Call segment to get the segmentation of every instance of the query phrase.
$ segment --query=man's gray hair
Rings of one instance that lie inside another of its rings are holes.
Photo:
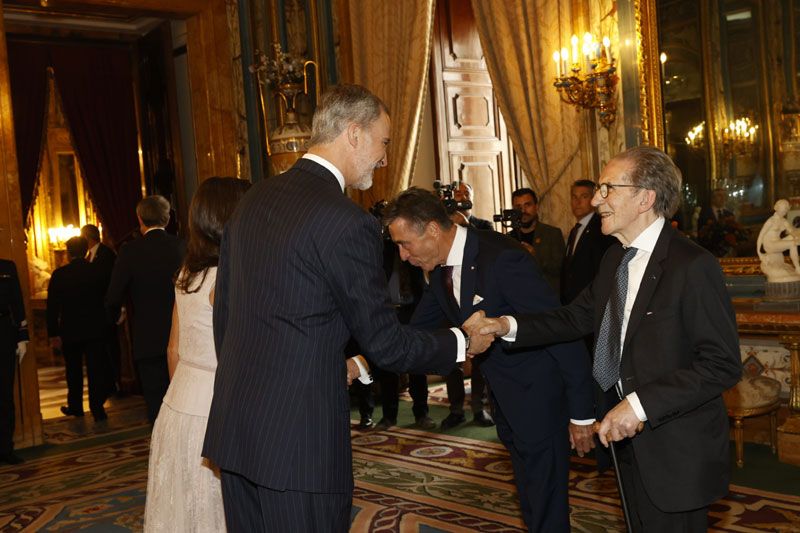
[[[143,224],[147,227],[165,226],[169,223],[170,209],[170,204],[167,199],[160,195],[154,195],[145,197],[137,204],[136,213],[141,219]]]
[[[363,128],[367,128],[384,113],[388,113],[388,109],[382,101],[367,89],[358,85],[344,84],[333,87],[324,93],[313,117],[310,145],[326,144],[335,140],[350,123],[354,123]]]
[[[680,170],[666,153],[659,149],[643,145],[631,148],[615,156],[614,159],[626,161],[629,165],[625,175],[631,184],[641,187],[647,190],[652,190],[657,194],[653,208],[655,213],[669,220],[677,210],[681,200],[681,193],[682,175]]]

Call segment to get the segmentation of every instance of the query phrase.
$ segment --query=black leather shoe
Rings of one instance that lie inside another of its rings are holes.
[[[421,429],[428,430],[434,429],[436,427],[436,423],[428,416],[424,416],[416,418],[415,426]]]
[[[94,413],[93,411],[93,417],[95,422],[101,422],[107,420],[108,417],[106,412],[104,411],[105,410]]]
[[[6,463],[10,465],[17,465],[23,463],[24,459],[17,455],[13,451],[6,454],[0,455],[0,463]]]
[[[441,429],[450,429],[458,426],[466,421],[464,414],[459,414],[461,415],[450,413],[441,423]]]
[[[83,411],[74,411],[70,409],[66,406],[61,406],[60,410],[63,414],[68,416],[83,417],[84,415]]]
[[[396,420],[392,420],[384,417],[380,419],[380,420],[374,427],[375,429],[380,431],[387,430],[392,427],[396,425]]]
[[[482,410],[474,414],[474,423],[480,426],[485,427],[490,427],[496,425],[491,415],[487,412]]]
[[[360,422],[357,427],[360,430],[366,430],[371,428],[375,425],[373,421],[370,417],[365,417],[361,418]]]

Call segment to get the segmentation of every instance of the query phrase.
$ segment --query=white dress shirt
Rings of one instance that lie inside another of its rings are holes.
[[[571,250],[569,250],[569,254],[572,255],[577,247],[577,245],[590,220],[595,213],[592,211],[577,222],[581,225],[580,226],[575,234],[575,238]]]

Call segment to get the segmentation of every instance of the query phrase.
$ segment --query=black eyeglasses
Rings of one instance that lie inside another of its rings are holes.
[[[601,197],[605,199],[608,195],[611,190],[617,188],[641,188],[641,186],[636,185],[622,184],[602,183],[598,185],[598,190]]]

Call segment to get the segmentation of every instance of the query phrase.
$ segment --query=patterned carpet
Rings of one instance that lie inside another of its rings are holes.
[[[500,444],[454,436],[428,433],[408,428],[395,428],[382,432],[352,432],[355,482],[353,532],[403,532],[476,531],[509,532],[522,530],[507,453]],[[109,424],[86,427],[82,421],[59,419],[46,422],[48,441],[59,442],[25,452],[27,463],[13,467],[0,467],[0,531],[141,531],[149,440],[149,425],[129,425],[134,418],[144,419],[142,402],[131,399],[126,407],[110,410]],[[711,531],[800,531],[800,498],[733,486],[731,494],[712,508]],[[571,521],[574,531],[599,532],[624,531],[614,480],[610,474],[597,475],[592,461],[574,458],[570,476]]]

